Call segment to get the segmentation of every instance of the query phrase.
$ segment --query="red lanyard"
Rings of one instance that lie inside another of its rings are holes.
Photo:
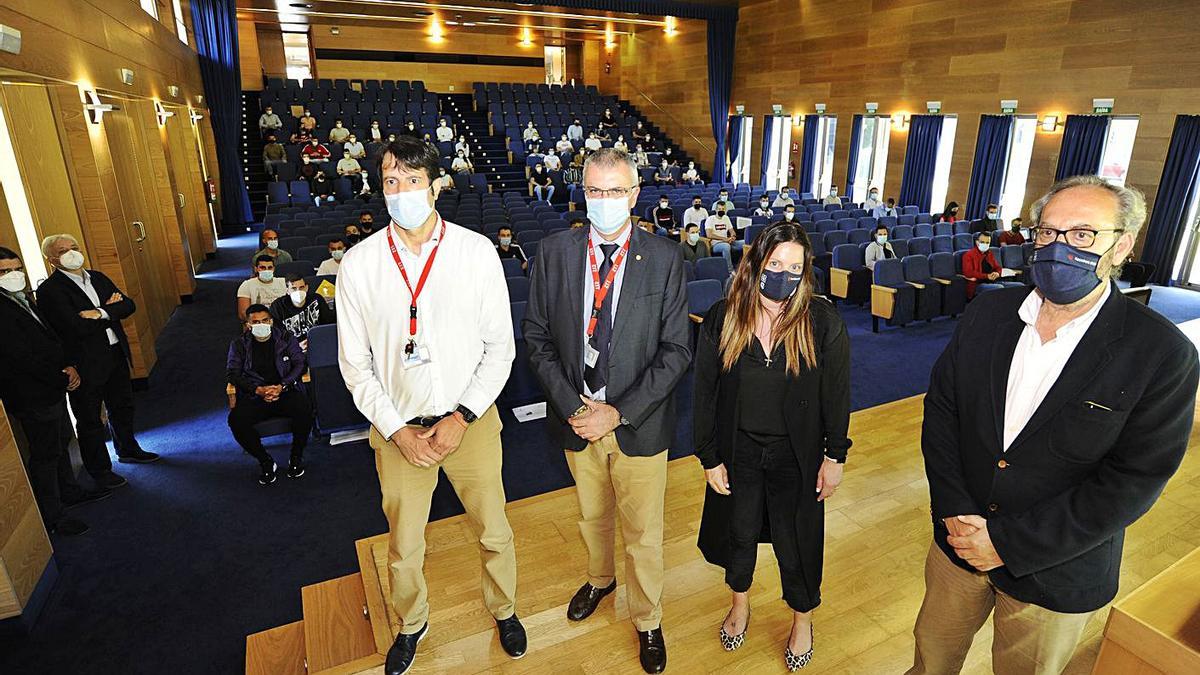
[[[411,298],[409,331],[410,337],[410,345],[417,332],[417,301],[430,273],[433,264],[439,250],[441,241],[444,237],[446,228],[444,219],[440,223],[440,232],[438,238],[438,244],[431,253],[420,276],[415,290],[413,289],[393,239],[392,226],[388,226],[388,241],[392,256],[410,293]]]
[[[594,291],[593,306],[589,320],[586,334],[587,340],[592,337],[596,328],[602,305],[616,277],[618,271],[629,249],[632,237],[629,233],[603,283],[601,285],[595,253],[595,249],[589,233],[588,244],[589,259]]]

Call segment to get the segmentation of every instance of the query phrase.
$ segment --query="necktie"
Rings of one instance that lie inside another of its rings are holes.
[[[596,328],[589,342],[590,346],[599,353],[593,367],[585,366],[584,377],[590,391],[594,393],[606,386],[610,344],[612,328],[612,301],[616,279],[606,295],[602,304]],[[604,259],[599,270],[599,276],[602,286],[613,265],[612,256],[619,247],[615,244],[600,244]]]

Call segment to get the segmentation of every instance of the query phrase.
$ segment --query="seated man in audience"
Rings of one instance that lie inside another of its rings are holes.
[[[967,279],[966,290],[968,300],[973,298],[976,292],[977,284],[997,281],[1002,275],[1002,267],[990,249],[991,239],[991,232],[979,232],[974,235],[975,247],[968,250],[962,257],[962,275]]]
[[[299,119],[299,129],[307,132],[309,136],[313,136],[318,123],[316,119],[312,114],[310,110],[305,109]]]
[[[785,222],[796,222],[796,204],[789,204],[784,207],[782,215]]]
[[[596,129],[595,133],[595,137],[602,143],[611,141],[612,137],[604,127],[601,126]]]
[[[543,163],[548,171],[557,171],[561,170],[562,166],[561,158],[557,154],[555,148],[550,148],[547,152],[543,159]]]
[[[246,321],[247,308],[256,304],[264,305],[264,309],[278,298],[284,296],[287,292],[287,287],[284,279],[275,276],[275,263],[273,258],[267,255],[259,255],[255,261],[255,276],[242,282],[237,291],[237,313],[239,320]]]
[[[317,275],[337,275],[340,268],[341,261],[346,249],[346,243],[340,239],[336,239],[328,242],[329,258],[321,262],[316,272]]]
[[[323,171],[318,171],[314,177],[311,188],[311,193],[314,200],[315,204],[319,206],[323,203],[332,203],[336,200],[333,194],[333,183],[328,178],[327,174]]]
[[[535,162],[541,162],[544,160],[544,156],[541,150],[540,142],[533,142],[530,146],[527,152],[527,160],[531,159]]]
[[[695,224],[687,225],[685,239],[680,243],[680,247],[683,253],[684,260],[690,262],[694,262],[699,259],[709,257],[713,254],[709,240],[700,236],[699,226]]]
[[[449,175],[444,167],[439,167],[439,175],[435,182],[440,185],[441,192],[451,191],[452,192],[456,189],[452,177]]]
[[[699,173],[694,161],[689,161],[687,169],[682,173],[682,180],[686,183],[692,185],[703,185],[703,181],[699,178]]]
[[[1022,220],[1020,217],[1012,218],[1009,228],[1003,231],[998,239],[1001,246],[1008,245],[1022,245],[1026,243],[1026,239],[1022,231]]]
[[[423,136],[421,130],[416,126],[414,121],[410,120],[401,128],[400,135],[419,139]]]
[[[288,160],[284,146],[278,142],[275,134],[269,134],[263,150],[262,156],[265,172],[274,179],[278,174],[278,167],[287,164]]]
[[[436,129],[436,139],[440,142],[448,142],[453,141],[455,136],[453,129],[449,126],[448,121],[444,118],[439,120],[438,126]]]
[[[463,151],[459,151],[453,160],[450,168],[455,172],[461,175],[470,175],[473,171],[473,166]]]
[[[351,156],[349,149],[343,149],[343,158],[339,160],[336,169],[339,177],[348,178],[351,182],[351,189],[356,193],[361,191],[362,183],[362,168],[358,161]]]
[[[327,147],[320,143],[317,138],[310,138],[309,143],[302,148],[301,153],[302,157],[307,157],[312,164],[319,165],[329,161],[330,156],[330,152]]]
[[[692,224],[702,225],[708,219],[709,215],[708,211],[704,208],[702,199],[700,195],[693,195],[691,208],[687,209],[683,217],[683,225],[686,226]]]
[[[882,206],[882,202],[880,201],[878,188],[874,187],[870,187],[868,193],[867,199],[862,203],[862,208],[870,212],[879,207]]]
[[[636,147],[633,157],[639,169],[649,167],[649,162],[648,153],[643,149],[645,148],[640,143]]]
[[[344,241],[346,242],[347,248],[351,248],[361,240],[362,236],[357,223],[349,223],[344,226],[343,237]]]
[[[674,181],[670,167],[664,160],[657,170],[656,170],[654,178],[657,185],[673,185]]]
[[[564,132],[560,137],[555,146],[555,148],[563,157],[569,157],[574,151],[574,147],[567,135]]]
[[[292,442],[287,477],[298,478],[305,474],[303,454],[313,422],[311,403],[301,388],[301,379],[307,367],[305,352],[291,333],[274,326],[271,314],[265,305],[257,303],[247,307],[244,332],[230,343],[227,359],[227,381],[236,388],[236,400],[228,416],[228,424],[234,437],[245,452],[259,461],[261,471],[258,480],[261,485],[269,485],[277,479],[277,465],[263,446],[255,425],[270,418],[285,417],[291,420]]]
[[[718,205],[725,204],[727,205],[730,201],[729,193],[728,189],[721,188],[715,201],[713,202],[710,210],[715,212],[718,206]]]
[[[287,331],[299,342],[302,349],[307,352],[307,339],[309,329],[317,325],[331,324],[335,322],[334,314],[323,297],[310,288],[303,274],[290,273],[285,277],[288,289],[287,295],[276,299],[270,306],[269,310],[275,325]]]
[[[643,121],[639,120],[633,133],[635,139],[643,144],[648,149],[653,147],[653,138],[651,133],[648,128],[644,125]]]
[[[838,194],[838,185],[831,185],[829,192],[821,202],[825,205],[840,205],[842,202]]]
[[[330,130],[329,137],[329,143],[343,143],[350,137],[350,131],[344,125],[343,119],[335,119],[334,127]]]
[[[360,211],[359,215],[358,228],[359,233],[362,239],[364,239],[374,233],[375,230],[374,215],[372,211],[364,209]]]
[[[297,173],[298,178],[307,182],[310,186],[310,190],[315,177],[319,171],[318,165],[312,163],[308,156],[302,156],[300,166]]]
[[[533,122],[531,120],[522,131],[522,137],[527,147],[534,141],[540,140],[540,135],[538,131],[534,126]]]
[[[733,270],[732,255],[733,250],[743,250],[742,241],[738,240],[736,228],[727,214],[727,203],[721,202],[716,207],[716,212],[705,221],[702,234],[710,240],[713,253],[724,257],[730,269]]]
[[[261,256],[265,255],[271,257],[276,264],[292,263],[293,258],[289,252],[279,248],[279,238],[277,232],[272,229],[266,229],[262,231],[260,238],[260,249],[253,254],[252,260],[256,260]]]
[[[312,137],[308,130],[302,129],[298,129],[297,131],[291,134],[289,142],[294,145],[305,145],[309,143]]]
[[[522,270],[527,270],[528,260],[526,254],[520,246],[513,241],[513,231],[511,227],[507,226],[500,226],[498,233],[498,244],[496,247],[497,254],[501,259],[508,258],[515,258],[521,261],[521,266]]]
[[[531,174],[530,179],[531,192],[538,201],[550,202],[555,190],[552,180],[542,163],[538,163]]]
[[[664,195],[660,197],[658,204],[651,210],[651,218],[656,228],[660,228],[668,235],[672,237],[678,237],[680,233],[677,218],[673,210],[670,206],[669,198]]]
[[[593,152],[601,148],[602,144],[596,133],[589,133],[587,140],[584,143],[584,147],[589,151]]]
[[[279,116],[273,112],[272,106],[267,106],[259,117],[258,125],[260,132],[260,136],[264,137],[277,134],[282,126],[282,122]]]
[[[584,130],[579,119],[573,119],[572,124],[567,129],[566,135],[569,141],[582,141],[584,138]]]
[[[776,214],[770,205],[770,199],[765,194],[759,198],[759,205],[754,210],[753,215],[757,217],[764,217],[771,218]]]
[[[772,208],[780,209],[785,207],[790,204],[794,205],[795,202],[787,185],[783,186],[781,186],[772,204]]]
[[[461,153],[464,157],[469,158],[472,154],[472,149],[471,145],[467,140],[465,135],[460,135],[454,147],[456,154]]]
[[[384,137],[383,131],[378,120],[372,120],[368,130],[367,139],[366,139],[368,143],[375,143],[382,144]]]
[[[665,147],[662,158],[670,167],[674,168],[679,166],[677,158],[673,155],[673,151],[671,147]]]
[[[357,160],[365,159],[367,155],[366,151],[362,143],[357,139],[356,135],[352,133],[348,138],[344,146],[344,150],[348,151],[351,157]]]
[[[611,108],[606,108],[599,123],[599,127],[606,129],[612,129],[618,126],[617,122],[613,115]]]
[[[988,204],[983,219],[989,232],[1004,229],[1002,220],[1000,218],[998,205],[994,204]]]
[[[895,205],[895,198],[889,197],[886,202],[886,204],[882,204],[875,207],[870,211],[870,215],[875,218],[886,217],[898,217],[899,213]]]
[[[882,259],[891,259],[896,257],[895,253],[891,244],[888,240],[888,229],[886,225],[880,224],[875,227],[873,240],[866,248],[864,252],[864,263],[867,268],[873,271],[876,263]]]

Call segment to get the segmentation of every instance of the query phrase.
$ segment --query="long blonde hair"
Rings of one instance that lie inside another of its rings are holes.
[[[766,311],[762,308],[759,281],[773,250],[781,243],[796,243],[804,249],[804,261],[801,284],[795,293],[784,303],[778,319],[772,329],[772,344],[784,343],[787,373],[798,377],[802,365],[810,369],[817,367],[811,308],[814,289],[811,242],[805,230],[797,224],[783,221],[771,225],[761,232],[747,249],[736,271],[728,293],[725,319],[721,332],[719,350],[724,371],[729,372],[750,344],[759,312]]]

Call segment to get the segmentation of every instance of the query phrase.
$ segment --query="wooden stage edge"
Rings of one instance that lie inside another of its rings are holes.
[[[923,396],[917,396],[853,413],[851,420],[852,449],[841,489],[827,505],[823,604],[815,611],[815,656],[806,673],[901,673],[912,664],[912,628],[924,592],[923,561],[931,541],[927,487],[919,445]],[[437,521],[427,527],[426,573],[431,608],[430,633],[421,646],[412,672],[639,673],[637,640],[628,618],[623,583],[589,619],[576,624],[565,619],[566,603],[584,579],[585,550],[577,528],[578,509],[573,486],[510,503],[507,510],[516,540],[519,579],[518,612],[529,632],[529,654],[511,661],[500,648],[492,619],[481,603],[479,548],[464,515]],[[670,672],[782,672],[782,653],[790,625],[790,611],[781,599],[777,568],[769,546],[761,546],[751,598],[753,613],[745,645],[734,653],[723,652],[716,633],[730,602],[720,569],[705,563],[695,546],[705,481],[698,462],[689,456],[669,463],[664,538],[666,577],[663,620]],[[1191,450],[1154,508],[1127,531],[1119,599],[1200,545],[1200,461]],[[384,647],[397,627],[387,602],[386,543],[383,534],[356,542],[377,647]],[[1096,612],[1066,673],[1091,672],[1109,608]],[[963,673],[990,673],[991,620],[974,639]],[[381,658],[342,672],[381,672]],[[618,583],[624,580],[624,565],[618,560]]]

